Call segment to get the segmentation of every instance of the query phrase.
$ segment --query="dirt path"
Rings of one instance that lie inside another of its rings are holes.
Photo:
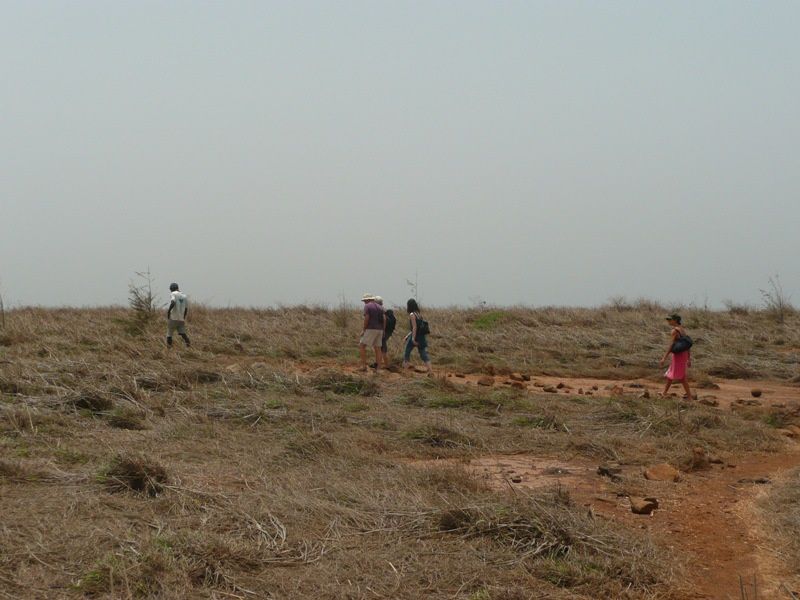
[[[467,466],[496,489],[523,488],[533,489],[557,484],[566,489],[574,500],[598,514],[647,530],[687,560],[689,583],[695,600],[742,600],[740,577],[744,583],[746,598],[764,600],[790,598],[789,594],[780,590],[781,583],[800,585],[798,574],[789,571],[770,547],[755,506],[756,499],[789,470],[800,466],[800,444],[790,441],[786,452],[771,454],[750,454],[737,457],[735,464],[714,465],[707,471],[683,475],[679,482],[647,482],[648,487],[659,500],[659,508],[651,516],[633,515],[627,498],[618,496],[607,479],[597,474],[597,464],[583,459],[565,461],[559,458],[526,455],[487,456],[472,460]],[[517,375],[481,375],[439,371],[434,374],[464,386],[511,387],[532,392],[605,397],[624,395],[653,397],[664,386],[647,380],[615,380],[537,376],[528,378]],[[723,381],[717,381],[718,389],[697,390],[700,400],[721,410],[743,402],[770,408],[800,406],[800,388],[767,381]],[[382,372],[376,376],[388,382],[406,378],[427,376],[420,370],[405,370],[400,372]],[[298,373],[305,373],[322,367],[342,369],[339,364],[297,364]],[[421,466],[434,468],[449,461],[421,461]],[[628,466],[628,475],[641,476],[641,468]],[[756,399],[750,394],[753,389],[761,389],[761,397]],[[756,597],[753,587],[754,576],[758,588]],[[345,367],[347,371],[357,373],[356,367]]]

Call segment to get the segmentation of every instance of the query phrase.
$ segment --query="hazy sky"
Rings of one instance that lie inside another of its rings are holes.
[[[800,303],[800,2],[553,2],[441,1],[285,2],[45,1],[0,1],[0,286],[7,303],[55,305],[124,304],[133,272],[150,266],[164,298],[173,279],[193,298],[221,306],[357,300],[365,290],[402,303],[410,295],[406,281],[418,271],[423,304],[500,303],[595,305],[615,295],[718,305],[725,299],[755,303],[770,274],[780,273],[785,290]]]

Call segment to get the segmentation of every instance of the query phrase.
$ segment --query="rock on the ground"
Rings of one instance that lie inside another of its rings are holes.
[[[456,374],[455,372],[455,377],[458,378],[462,378],[462,379],[466,377],[466,376],[464,373],[458,372]]]
[[[644,472],[644,477],[649,480],[656,481],[669,481],[676,482],[680,479],[680,475],[679,471],[667,463],[662,463],[664,464],[655,465],[646,469]]]
[[[524,381],[523,377],[521,374],[512,372],[509,378],[513,381],[521,382]]]
[[[762,394],[763,393],[761,389],[756,388],[751,390],[751,395],[755,398],[759,398]]]
[[[603,476],[609,477],[613,479],[619,479],[618,475],[619,476],[622,472],[622,468],[618,464],[612,463],[600,465],[597,470],[598,475]]]
[[[484,376],[477,380],[478,385],[488,387],[490,387],[494,385],[494,378],[490,376]]]
[[[515,389],[519,389],[522,390],[526,389],[526,387],[524,383],[519,381],[512,381],[511,383],[511,387]]]
[[[624,391],[623,387],[619,385],[616,385],[612,387],[610,391],[612,396],[620,396],[624,395]]]
[[[649,399],[651,396],[649,390],[645,389],[645,390],[641,392],[638,396],[639,398],[644,399]]]
[[[558,391],[555,387],[548,385],[543,387],[543,391],[549,393],[557,393]]]
[[[719,406],[719,401],[713,396],[710,395],[706,396],[700,397],[699,401],[701,404],[714,407]]]
[[[558,389],[562,389],[566,387],[566,386],[563,382],[559,382],[555,387]]]
[[[644,498],[632,496],[629,499],[631,506],[631,511],[636,514],[650,515],[656,508],[657,510],[659,506],[658,499],[650,497]]]

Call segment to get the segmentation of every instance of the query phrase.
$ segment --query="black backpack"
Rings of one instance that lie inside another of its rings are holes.
[[[418,312],[416,315],[417,333],[417,337],[430,335],[430,329],[428,321],[423,318]]]
[[[392,335],[394,330],[396,326],[396,318],[392,309],[387,309],[385,312],[386,320],[385,337],[388,338]]]

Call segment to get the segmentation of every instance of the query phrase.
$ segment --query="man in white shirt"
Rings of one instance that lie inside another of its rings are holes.
[[[190,341],[186,333],[185,322],[188,312],[188,302],[187,295],[179,291],[179,287],[177,283],[170,284],[170,303],[167,312],[168,325],[167,342],[168,346],[172,347],[172,338],[173,334],[176,330],[182,338],[188,348],[190,345]]]

